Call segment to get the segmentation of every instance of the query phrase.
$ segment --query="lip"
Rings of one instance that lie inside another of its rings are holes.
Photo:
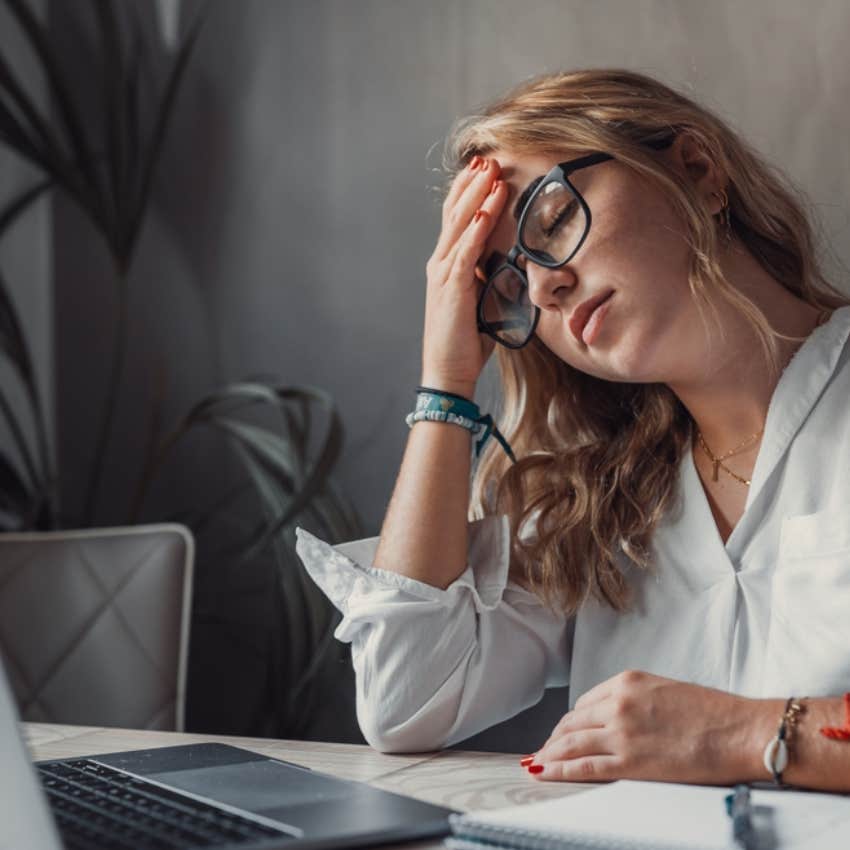
[[[614,293],[615,289],[609,289],[586,300],[576,307],[570,316],[568,323],[571,331],[577,340],[582,343],[582,336],[584,329],[593,311],[609,298]]]

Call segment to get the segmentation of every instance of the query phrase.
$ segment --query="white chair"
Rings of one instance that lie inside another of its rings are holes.
[[[181,731],[184,727],[185,691],[194,548],[192,534],[182,525],[165,524],[75,531],[0,534],[0,652],[23,718],[29,721]]]

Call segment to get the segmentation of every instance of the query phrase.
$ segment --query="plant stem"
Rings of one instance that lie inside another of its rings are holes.
[[[128,306],[128,285],[126,268],[116,265],[116,271],[118,287],[118,306],[115,337],[103,417],[95,447],[92,473],[89,479],[83,512],[83,521],[85,528],[94,526],[97,496],[101,486],[105,460],[116,413],[118,394],[127,352]]]
[[[29,394],[36,431],[37,442],[41,459],[45,496],[49,509],[51,525],[55,522],[55,518],[59,511],[58,498],[58,480],[53,468],[50,448],[47,436],[47,426],[37,387],[32,387]]]

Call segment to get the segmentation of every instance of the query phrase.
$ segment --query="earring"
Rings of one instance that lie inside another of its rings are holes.
[[[719,192],[712,192],[711,194],[717,196],[721,202],[721,209],[719,212],[721,218],[723,233],[722,240],[724,245],[728,245],[732,239],[732,230],[730,214],[729,200],[725,191],[721,189]]]

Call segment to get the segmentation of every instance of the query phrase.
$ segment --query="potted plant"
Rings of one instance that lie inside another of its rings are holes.
[[[152,434],[140,479],[134,485],[130,522],[139,522],[158,474],[181,445],[202,430],[216,435],[238,464],[243,476],[210,504],[190,506],[178,517],[192,527],[198,542],[192,651],[199,687],[203,687],[205,642],[230,636],[238,647],[240,617],[232,612],[232,575],[267,574],[270,588],[265,645],[250,650],[266,659],[256,683],[259,709],[227,730],[291,736],[308,735],[324,698],[349,676],[345,650],[331,638],[338,616],[304,572],[294,552],[293,528],[297,522],[332,540],[358,536],[361,527],[355,512],[330,478],[344,439],[341,420],[329,395],[313,387],[280,387],[273,379],[251,379],[225,386],[198,401],[164,436]],[[203,11],[190,25],[172,53],[146,36],[136,5],[112,0],[90,0],[79,5],[93,20],[94,42],[77,46],[98,58],[101,74],[97,121],[92,122],[83,97],[68,81],[48,29],[24,0],[2,0],[42,73],[51,109],[44,112],[5,56],[0,57],[0,156],[18,156],[39,174],[33,185],[0,208],[0,238],[38,199],[51,192],[62,192],[92,225],[108,250],[117,294],[114,347],[106,375],[106,398],[95,437],[94,462],[74,526],[90,526],[98,523],[97,503],[114,428],[118,394],[127,356],[128,282],[168,126],[203,23]],[[9,392],[0,385],[0,416],[11,436],[10,451],[0,451],[0,530],[53,529],[68,523],[58,503],[58,477],[48,449],[47,427],[25,332],[0,269],[0,351],[24,391],[34,436],[11,404]],[[189,717],[192,724],[193,679],[190,673]],[[161,67],[167,68],[162,84],[152,83]]]

